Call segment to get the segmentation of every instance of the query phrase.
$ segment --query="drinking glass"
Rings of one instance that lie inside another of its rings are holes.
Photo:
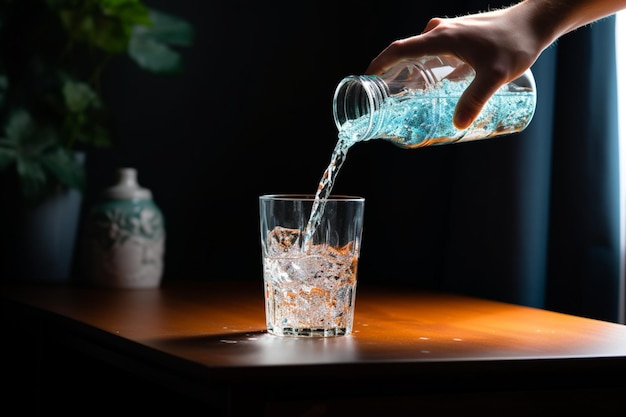
[[[362,235],[365,199],[357,196],[332,195],[324,199],[305,194],[273,194],[259,196],[260,225],[267,331],[273,335],[309,337],[350,335],[353,327],[357,278],[357,267]]]

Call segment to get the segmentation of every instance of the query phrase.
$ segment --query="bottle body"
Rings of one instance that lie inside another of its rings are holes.
[[[536,90],[534,78],[530,69],[517,79],[503,86],[490,98],[473,124],[464,130],[456,129],[452,121],[455,108],[462,93],[475,76],[474,70],[462,61],[452,56],[431,56],[413,60],[406,60],[379,76],[370,75],[348,76],[338,84],[333,100],[333,114],[340,138],[351,143],[373,139],[385,139],[403,148],[413,148],[437,144],[453,143],[504,135],[522,131],[531,122],[536,106]]]

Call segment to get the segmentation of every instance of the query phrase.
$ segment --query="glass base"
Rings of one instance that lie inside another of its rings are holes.
[[[268,333],[280,336],[307,337],[323,337],[344,336],[349,335],[351,331],[345,328],[296,328],[290,327],[276,328],[268,327]]]

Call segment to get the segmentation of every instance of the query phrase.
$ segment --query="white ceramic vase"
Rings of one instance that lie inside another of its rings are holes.
[[[137,181],[137,171],[133,168],[120,168],[118,172],[118,180],[115,185],[104,190],[99,200],[90,211],[87,217],[85,247],[86,251],[85,260],[90,282],[94,285],[121,288],[154,288],[159,286],[162,278],[165,246],[165,231],[163,215],[153,200],[151,191],[140,186]]]

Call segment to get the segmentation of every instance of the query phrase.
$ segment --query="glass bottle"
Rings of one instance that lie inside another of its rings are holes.
[[[333,116],[341,138],[349,143],[374,139],[384,139],[404,148],[413,148],[437,144],[453,143],[509,134],[524,130],[533,117],[536,105],[536,89],[534,77],[530,69],[517,79],[503,86],[490,98],[473,124],[463,130],[456,129],[452,120],[456,104],[462,93],[475,76],[474,69],[456,57],[444,55],[440,56],[429,56],[418,59],[406,60],[380,75],[354,75],[343,78],[336,88],[333,100]]]

